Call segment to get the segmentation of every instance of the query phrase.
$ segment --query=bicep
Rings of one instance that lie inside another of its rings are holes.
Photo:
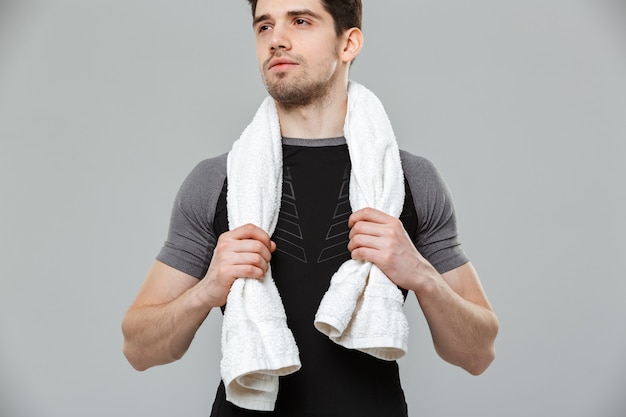
[[[149,269],[142,285],[131,307],[131,308],[153,305],[159,305],[167,303],[177,298],[200,281],[197,278],[171,267],[164,263],[157,260],[155,260]]]
[[[488,309],[493,310],[488,300],[477,273],[471,262],[468,262],[463,265],[442,274],[444,281],[449,285],[451,289],[465,299],[475,304],[479,305]]]

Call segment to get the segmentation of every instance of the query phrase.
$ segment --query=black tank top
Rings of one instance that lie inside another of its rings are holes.
[[[261,412],[242,409],[226,401],[223,383],[219,386],[211,413],[211,417],[257,416],[262,415],[292,417],[407,417],[407,407],[399,377],[398,364],[394,361],[384,361],[358,351],[340,347],[314,328],[313,322],[318,306],[329,285],[331,277],[341,264],[351,258],[347,248],[349,231],[347,222],[351,212],[348,195],[350,171],[350,161],[347,145],[307,147],[284,144],[283,149],[283,193],[278,223],[272,238],[278,247],[271,260],[272,273],[283,302],[289,327],[292,331],[299,349],[302,366],[300,370],[280,379],[278,397],[274,412]],[[416,232],[417,220],[409,188],[405,186],[407,194],[401,220],[413,239]],[[228,230],[226,210],[226,187],[224,186],[218,204],[214,223],[218,233]]]

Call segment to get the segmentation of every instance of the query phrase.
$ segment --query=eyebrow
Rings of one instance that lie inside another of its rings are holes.
[[[309,9],[304,9],[300,10],[296,10],[288,11],[287,16],[291,17],[304,16],[308,16],[319,20],[323,17],[317,13],[316,13]],[[264,14],[254,18],[253,23],[253,28],[259,23],[263,21],[271,19],[271,14]]]

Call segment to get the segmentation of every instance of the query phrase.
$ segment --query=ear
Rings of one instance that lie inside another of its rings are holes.
[[[361,51],[363,44],[363,38],[362,31],[357,28],[352,28],[347,30],[342,36],[343,42],[343,48],[341,51],[341,57],[340,55],[342,61],[348,63],[353,61]]]

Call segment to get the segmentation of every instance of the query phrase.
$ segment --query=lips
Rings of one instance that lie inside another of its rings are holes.
[[[290,68],[290,67],[298,65],[296,61],[285,58],[275,58],[270,60],[268,66],[268,70],[274,70],[274,71],[278,70],[282,70]]]

